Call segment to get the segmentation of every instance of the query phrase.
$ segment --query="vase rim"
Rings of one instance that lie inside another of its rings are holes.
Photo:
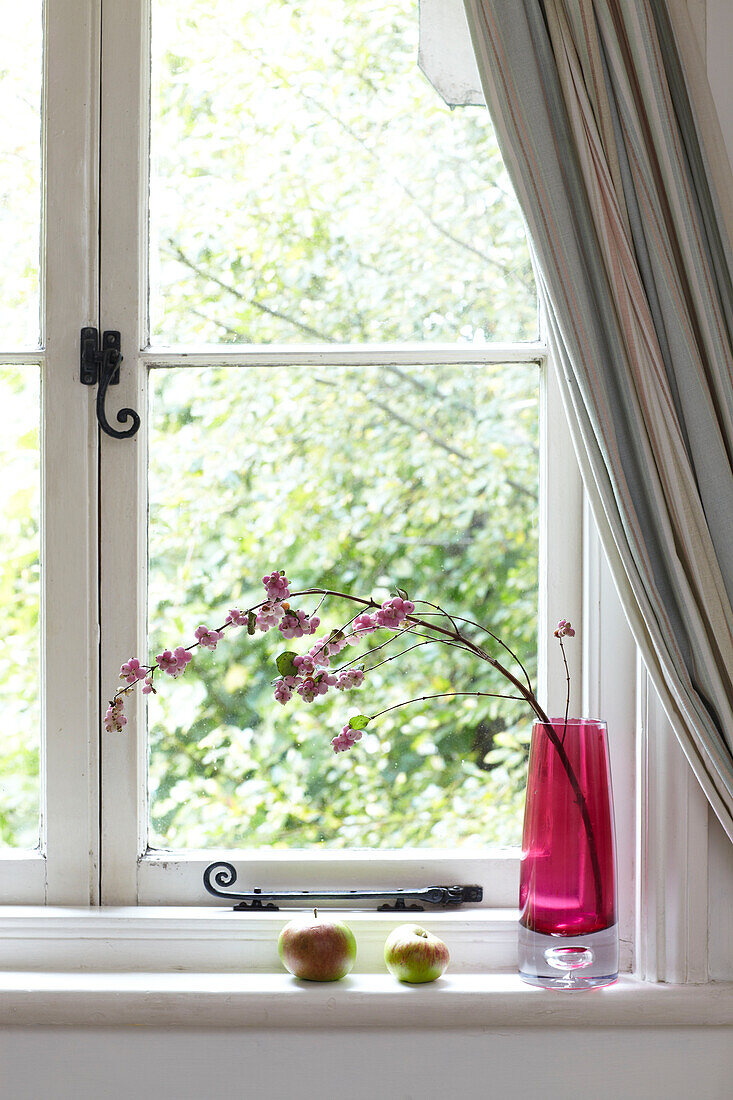
[[[588,724],[607,725],[606,720],[592,717],[568,717],[567,722],[567,726],[575,725]],[[566,719],[562,716],[560,717],[551,717],[548,723],[542,721],[536,717],[533,723],[541,726],[550,725],[555,726],[559,724],[564,726]]]

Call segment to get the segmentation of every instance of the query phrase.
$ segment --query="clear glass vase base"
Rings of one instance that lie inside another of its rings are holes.
[[[518,942],[518,965],[520,978],[526,983],[544,988],[565,991],[598,988],[612,984],[618,977],[618,928],[615,924],[598,932],[583,936],[551,935],[533,932],[520,924]]]

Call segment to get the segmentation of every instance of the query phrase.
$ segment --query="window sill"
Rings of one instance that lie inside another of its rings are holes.
[[[552,1027],[733,1027],[733,983],[687,986],[651,985],[624,975],[616,985],[587,994],[550,993],[524,985],[514,974],[448,975],[427,986],[406,986],[385,975],[352,975],[336,983],[304,983],[284,974],[178,973],[89,973],[0,971],[0,1026],[74,1026],[238,1028],[372,1029],[417,1028],[451,1029]]]
[[[624,974],[616,985],[587,995],[550,993],[522,984],[514,972],[516,953],[516,911],[503,909],[431,913],[341,912],[356,933],[358,948],[356,971],[336,984],[301,982],[282,972],[276,950],[278,932],[291,915],[288,911],[238,913],[216,907],[85,908],[0,906],[0,1026],[192,1026],[212,1028],[474,1028],[607,1026],[733,1026],[733,982],[695,986],[650,985]],[[383,943],[392,927],[414,919],[447,941],[453,955],[448,975],[426,986],[401,985],[384,972]]]

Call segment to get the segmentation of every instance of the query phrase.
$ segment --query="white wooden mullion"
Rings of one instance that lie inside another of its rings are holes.
[[[104,4],[102,36],[102,112],[101,171],[102,186],[101,273],[100,319],[104,328],[120,330],[123,356],[120,384],[108,393],[108,420],[114,426],[116,410],[126,405],[138,411],[142,421],[138,434],[122,441],[101,435],[100,489],[101,573],[101,659],[103,706],[119,684],[119,664],[134,655],[146,658],[146,446],[147,430],[145,368],[138,350],[145,345],[148,93],[149,73],[149,14],[145,0],[129,0],[124,4]],[[145,796],[147,772],[144,700],[139,690],[131,694],[127,706],[128,724],[123,733],[102,734],[102,903],[137,903],[137,863],[145,844]]]
[[[45,182],[45,357],[42,382],[42,618],[43,626],[42,661],[45,677],[42,783],[44,805],[42,850],[47,862],[46,899],[51,904],[88,904],[97,901],[98,807],[97,759],[98,701],[97,534],[97,435],[93,413],[93,392],[79,383],[79,335],[81,326],[97,324],[98,144],[98,78],[99,0],[56,0],[46,5],[44,108]]]
[[[581,478],[568,429],[554,365],[549,359],[542,374],[540,394],[539,596],[538,649],[538,697],[550,716],[564,713],[566,679],[559,647],[552,643],[552,624],[563,618],[579,624],[582,610],[582,561],[583,499]],[[581,663],[577,659],[571,668],[575,689],[574,704],[580,706]]]
[[[524,343],[495,343],[483,345],[435,345],[425,344],[407,345],[270,345],[259,347],[234,348],[225,346],[162,350],[144,350],[144,362],[149,367],[174,367],[178,368],[229,365],[234,366],[357,366],[383,365],[412,366],[504,364],[513,363],[538,364],[543,362],[547,354],[547,347],[541,342]]]
[[[708,806],[705,795],[685,757],[640,657],[638,661],[638,754],[637,801],[640,810],[637,829],[636,973],[648,981],[675,983],[700,983],[708,980]]]
[[[583,670],[582,712],[585,716],[599,718],[607,722],[617,846],[618,922],[622,953],[631,956],[635,933],[636,841],[637,818],[634,780],[637,760],[636,743],[636,646],[622,608],[589,506],[587,498],[584,503],[583,538],[583,616],[580,636]]]
[[[29,351],[25,352],[16,350],[8,352],[0,352],[0,363],[4,365],[33,366],[42,366],[45,361],[45,355],[37,351]]]

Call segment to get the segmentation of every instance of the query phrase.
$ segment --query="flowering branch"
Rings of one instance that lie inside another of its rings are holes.
[[[576,634],[570,623],[561,619],[554,633],[559,640],[566,671],[567,687],[564,730],[559,738],[534,693],[528,673],[510,647],[485,627],[454,615],[427,600],[420,603],[435,609],[421,617],[415,614],[416,606],[402,589],[380,605],[372,598],[366,599],[330,589],[310,588],[291,593],[284,571],[274,571],[263,578],[267,599],[246,610],[230,609],[222,626],[214,629],[201,624],[195,631],[195,643],[159,653],[150,666],[133,657],[122,665],[119,676],[126,683],[111,698],[104,720],[107,732],[121,732],[126,723],[123,700],[139,680],[144,681],[143,694],[155,692],[154,677],[161,673],[176,678],[185,673],[197,648],[216,649],[226,630],[244,626],[250,636],[277,627],[285,640],[313,636],[321,625],[318,616],[293,608],[289,600],[314,594],[320,597],[316,611],[327,597],[344,599],[362,608],[343,626],[316,640],[307,653],[281,652],[275,661],[280,675],[274,682],[274,698],[284,706],[296,691],[307,703],[335,688],[343,691],[362,687],[366,670],[353,666],[354,658],[332,672],[330,659],[379,629],[391,630],[393,636],[370,652],[375,652],[407,632],[426,640],[373,665],[373,669],[430,642],[441,642],[473,654],[493,667],[515,690],[517,694],[478,692],[443,692],[404,701],[370,715],[354,715],[330,743],[337,754],[351,749],[369,723],[391,711],[414,702],[453,696],[485,696],[524,701],[533,710],[555,748],[573,790],[587,837],[597,896],[601,891],[600,865],[587,803],[565,748],[570,696],[570,676],[562,638]],[[476,627],[498,642],[517,664],[527,683],[467,636],[457,624],[461,623]],[[444,625],[429,620],[439,614]]]

